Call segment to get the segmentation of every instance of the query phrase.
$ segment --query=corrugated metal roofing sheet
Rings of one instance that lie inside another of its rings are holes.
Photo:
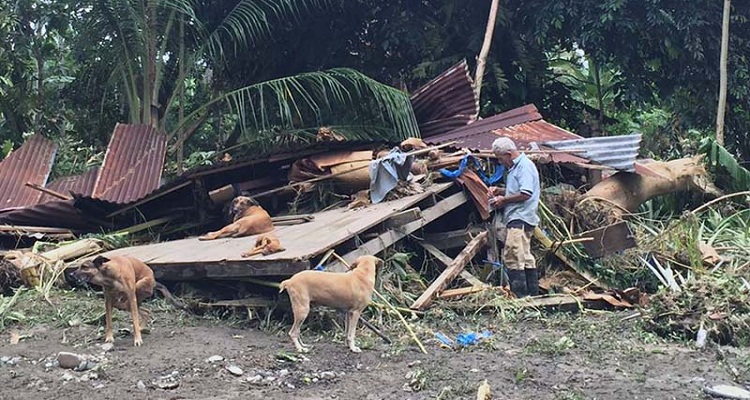
[[[137,125],[117,124],[114,131],[105,155],[104,161],[96,181],[92,195],[97,198],[116,203],[127,203],[138,199],[159,187],[166,151],[166,135],[147,125]]]
[[[8,155],[5,159],[0,162],[0,210],[30,206],[37,203],[42,196],[42,192],[25,186],[27,182],[42,186],[46,184],[58,146],[38,133],[30,138],[19,148]]]
[[[431,137],[426,140],[429,144],[438,144],[453,141],[457,142],[456,147],[464,147],[474,150],[490,150],[494,140],[501,136],[506,136],[512,139],[519,149],[528,149],[533,141],[541,145],[543,141],[556,140],[578,139],[582,137],[543,120],[537,108],[532,103],[472,123],[466,126],[446,133]],[[558,153],[550,156],[554,162],[586,162],[586,160],[568,153]]]
[[[479,112],[479,102],[475,95],[473,83],[470,76],[465,58],[415,91],[410,97],[413,110],[419,125],[420,133],[423,138],[430,137],[444,133],[475,121]]]
[[[79,175],[68,176],[59,178],[50,183],[46,187],[49,189],[62,194],[69,195],[71,192],[77,194],[90,196],[93,192],[95,182],[99,171],[99,167],[94,167]],[[40,203],[59,200],[59,198],[47,194],[43,194],[40,200]]]
[[[103,227],[108,228],[112,228],[101,222],[96,221],[82,213],[74,205],[74,200],[58,200],[30,206],[24,208],[0,212],[0,224],[5,225],[39,226],[48,227],[57,227],[86,232],[97,231]]]
[[[633,172],[635,171],[635,162],[638,155],[639,147],[641,140],[641,134],[634,134],[632,135],[613,136],[605,137],[583,138],[573,140],[555,141],[546,142],[545,145],[561,150],[578,150],[582,151],[581,155],[586,158],[599,164],[611,167],[618,170]]]

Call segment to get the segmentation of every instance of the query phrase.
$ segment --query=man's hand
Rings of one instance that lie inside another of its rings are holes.
[[[494,186],[490,186],[489,188],[488,186],[488,192],[490,197],[495,196],[501,196],[505,194],[505,189],[503,188],[498,187]]]
[[[503,196],[491,196],[489,200],[489,204],[491,207],[498,208],[502,207],[505,202],[505,197]]]

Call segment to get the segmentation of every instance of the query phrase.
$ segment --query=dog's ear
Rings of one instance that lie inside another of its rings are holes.
[[[98,268],[99,268],[105,263],[109,262],[111,260],[103,256],[98,256],[91,262]]]

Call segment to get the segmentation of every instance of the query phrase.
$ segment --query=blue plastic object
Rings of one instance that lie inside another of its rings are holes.
[[[442,333],[440,332],[435,332],[434,334],[437,339],[445,345],[449,347],[452,347],[453,343],[453,341]]]
[[[482,339],[488,338],[492,336],[492,333],[488,331],[485,331],[481,333],[470,332],[458,334],[456,340],[460,345],[466,346],[473,345],[477,343]]]
[[[313,269],[317,271],[324,271],[325,269],[322,264],[317,264],[319,265],[316,265]]]
[[[455,170],[451,170],[444,168],[439,170],[443,175],[449,178],[454,179],[461,175],[468,166],[471,161],[473,166],[475,166],[477,173],[485,184],[489,185],[493,185],[501,180],[505,171],[505,167],[501,164],[497,164],[494,174],[489,177],[485,174],[478,159],[471,155],[467,155],[459,162],[459,168]]]

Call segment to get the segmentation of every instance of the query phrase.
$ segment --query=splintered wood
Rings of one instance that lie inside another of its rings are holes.
[[[435,298],[451,281],[457,277],[467,264],[482,248],[487,241],[488,234],[486,231],[481,233],[471,240],[468,244],[450,264],[427,289],[410,307],[412,309],[420,310],[430,305]]]

